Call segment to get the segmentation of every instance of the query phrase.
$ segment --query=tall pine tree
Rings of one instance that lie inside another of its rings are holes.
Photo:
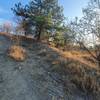
[[[62,12],[63,12],[63,8],[64,7],[60,6],[59,7],[58,0],[31,0],[28,5],[22,6],[22,4],[21,3],[15,4],[15,7],[13,8],[12,9],[15,15],[21,17],[22,19],[22,25],[25,31],[25,34],[29,34],[30,33],[35,34],[36,38],[39,40],[41,36],[41,35],[43,32],[47,32],[48,31],[52,33],[52,31],[56,31],[55,32],[60,29],[61,29],[61,27],[63,24],[64,16]]]

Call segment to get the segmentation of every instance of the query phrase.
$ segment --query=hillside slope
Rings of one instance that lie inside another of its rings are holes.
[[[96,74],[99,73],[100,73],[99,70],[94,69],[90,68],[87,67],[87,70],[86,68],[86,64],[85,67],[79,63],[74,61],[71,60],[73,59],[66,59],[62,57],[61,56],[58,52],[55,51],[47,45],[42,43],[38,43],[36,42],[31,45],[31,47],[30,48],[29,44],[23,43],[23,47],[26,49],[27,53],[27,59],[23,62],[17,62],[10,58],[6,55],[6,51],[8,48],[12,43],[9,39],[3,36],[0,36],[0,100],[99,100],[100,92],[99,92],[95,94],[90,91],[91,92],[90,95],[87,91],[89,90],[85,90],[78,87],[77,84],[74,83],[74,77],[78,75],[80,76],[84,73],[89,76],[90,75],[95,78],[97,79],[99,85],[93,84],[93,87],[97,86],[100,87],[100,74]]]

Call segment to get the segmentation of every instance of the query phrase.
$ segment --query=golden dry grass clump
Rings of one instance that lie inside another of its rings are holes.
[[[8,53],[9,57],[10,57],[17,61],[24,61],[26,57],[26,53],[25,49],[20,46],[19,46],[16,45],[12,46],[9,48]]]

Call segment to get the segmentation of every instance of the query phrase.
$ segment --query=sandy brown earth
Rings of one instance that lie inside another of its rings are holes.
[[[57,59],[59,58],[59,54],[54,51],[44,44],[36,43],[35,43],[31,45],[32,47],[28,46],[30,45],[25,43],[22,45],[24,46],[27,52],[27,59],[23,62],[17,62],[7,56],[7,51],[8,47],[12,44],[11,39],[10,41],[7,37],[1,36],[0,37],[0,100],[94,100],[92,96],[88,96],[86,95],[70,83],[68,79],[68,81],[66,85],[67,87],[66,91],[65,92],[64,85],[60,80],[61,80],[60,74],[56,73],[58,72],[53,72],[51,69],[53,65],[52,62]],[[30,47],[28,48],[25,47]]]

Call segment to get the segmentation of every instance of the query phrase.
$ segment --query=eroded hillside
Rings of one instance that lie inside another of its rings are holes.
[[[11,40],[8,38],[4,36],[0,36],[0,100],[99,100],[100,94],[100,72],[99,68],[94,68],[90,67],[87,65],[71,59],[69,58],[70,57],[66,58],[60,55],[62,54],[58,52],[46,44],[45,44],[38,42],[34,42],[34,43],[30,45],[26,43],[22,43],[23,48],[25,48],[27,53],[27,57],[25,61],[21,62],[18,62],[14,60],[7,56],[7,50],[9,46],[13,44]]]

